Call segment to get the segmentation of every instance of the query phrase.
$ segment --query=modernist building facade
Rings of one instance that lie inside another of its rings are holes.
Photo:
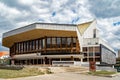
[[[52,62],[55,61],[78,61],[82,64],[88,63],[90,61],[95,61],[99,64],[115,64],[115,55],[114,50],[103,41],[99,36],[99,31],[96,27],[96,21],[92,21],[90,22],[85,22],[87,23],[72,25],[74,24],[63,24],[45,23],[36,23],[32,24],[13,30],[10,31],[3,34],[3,40],[2,38],[3,44],[2,42],[3,46],[10,48],[11,64],[12,64],[21,65],[19,64],[26,65],[52,65]]]

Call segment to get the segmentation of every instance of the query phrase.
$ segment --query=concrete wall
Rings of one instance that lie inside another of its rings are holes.
[[[84,38],[83,41],[83,46],[96,45],[100,44],[99,43],[99,38]]]
[[[82,63],[79,61],[52,61],[52,66],[81,66]]]
[[[114,68],[109,66],[96,66],[96,70],[103,70],[116,72],[118,71]]]
[[[96,21],[93,21],[91,24],[84,33],[83,36],[83,38],[93,38],[93,30],[96,29],[97,29],[96,26]],[[96,31],[96,37],[100,37],[98,35],[98,31]]]
[[[80,52],[84,51],[82,50],[83,48],[82,49],[83,41],[83,37],[80,33],[78,29],[77,27],[76,30],[79,42],[80,48]]]
[[[57,25],[45,24],[36,24],[36,28],[39,29],[44,29],[55,30],[59,30],[72,31],[76,31],[76,26],[70,25],[71,26],[67,25],[63,25],[55,24]]]

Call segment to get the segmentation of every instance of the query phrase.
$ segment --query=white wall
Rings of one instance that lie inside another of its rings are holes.
[[[97,30],[96,33],[96,37],[99,37],[99,32],[96,27],[96,21],[93,21],[91,24],[84,33],[83,36],[83,38],[93,38],[93,30],[96,29]]]
[[[83,46],[96,45],[100,44],[99,43],[99,38],[84,38],[83,41]]]
[[[83,39],[83,37],[80,33],[77,27],[76,26],[76,30],[79,42],[80,48],[80,52],[82,52]]]
[[[44,29],[55,30],[59,30],[72,31],[76,31],[76,26],[74,25],[63,25],[55,24],[57,25],[45,24],[36,24],[36,28],[39,29]]]

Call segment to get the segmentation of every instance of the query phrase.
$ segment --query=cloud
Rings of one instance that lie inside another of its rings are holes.
[[[97,19],[98,27],[100,30],[100,36],[102,36],[102,38],[106,40],[110,46],[111,45],[115,50],[118,50],[120,46],[120,36],[119,38],[120,34],[119,35],[120,31],[120,25],[113,26],[115,25],[112,24],[119,22],[120,21],[120,17],[115,17],[111,18],[103,18],[105,19],[101,18]]]
[[[89,0],[89,10],[98,18],[107,18],[120,16],[119,12],[120,14],[120,4],[119,6],[120,0],[108,0],[110,1],[106,0]]]

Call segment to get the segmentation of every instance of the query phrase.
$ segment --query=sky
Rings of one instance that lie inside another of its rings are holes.
[[[0,51],[8,50],[8,48],[3,47],[2,44],[2,34],[5,32],[21,27],[35,22],[54,23],[74,24],[78,24],[86,22],[93,20],[96,20],[97,22],[97,27],[100,31],[100,35],[104,40],[108,42],[108,44],[112,47],[117,51],[120,47],[120,7],[119,2],[120,4],[120,0],[0,0]]]

